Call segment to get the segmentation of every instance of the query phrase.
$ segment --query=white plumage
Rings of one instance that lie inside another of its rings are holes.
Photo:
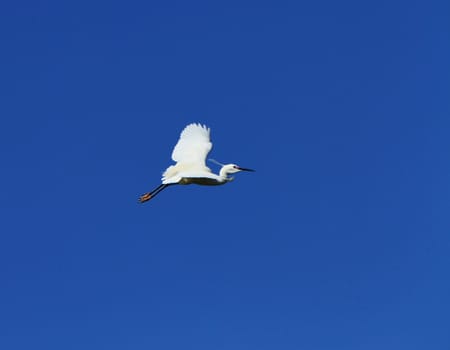
[[[176,162],[182,162],[186,163],[193,162],[204,162],[212,147],[212,143],[210,141],[210,129],[204,125],[193,123],[185,127],[183,131],[181,132],[180,137],[172,152],[172,159]]]
[[[162,184],[152,191],[144,194],[139,199],[140,203],[145,202],[152,198],[157,194],[170,185],[179,184],[222,185],[234,179],[227,175],[241,171],[253,171],[252,169],[242,168],[234,164],[223,165],[218,175],[214,174],[205,164],[207,156],[212,148],[212,144],[210,140],[210,129],[205,125],[193,123],[186,126],[180,135],[180,137],[172,152],[172,159],[177,163],[170,166],[163,172],[162,179]]]
[[[212,147],[212,143],[210,141],[210,129],[203,125],[192,123],[185,127],[185,129],[181,132],[180,137],[172,152],[172,159],[177,163],[169,167],[166,170],[163,174],[162,181],[163,184],[178,183],[182,177],[188,176],[189,177],[200,177],[212,172],[205,164],[206,158]]]

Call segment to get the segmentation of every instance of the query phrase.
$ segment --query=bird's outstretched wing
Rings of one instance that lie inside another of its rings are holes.
[[[206,158],[212,147],[212,143],[210,141],[210,129],[204,125],[193,123],[186,126],[180,135],[179,141],[175,146],[172,153],[172,158],[175,162],[183,164],[190,164],[204,167]]]

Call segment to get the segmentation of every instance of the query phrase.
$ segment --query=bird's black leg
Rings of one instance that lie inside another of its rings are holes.
[[[172,184],[162,184],[150,192],[148,192],[139,197],[139,202],[142,203],[143,203],[151,199],[167,187],[171,185]]]

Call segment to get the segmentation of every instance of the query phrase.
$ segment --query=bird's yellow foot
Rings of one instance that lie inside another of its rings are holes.
[[[150,193],[146,193],[139,197],[139,202],[142,203],[143,203],[151,199],[151,193],[149,192]]]

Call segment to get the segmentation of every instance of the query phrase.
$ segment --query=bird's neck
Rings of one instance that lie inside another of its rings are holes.
[[[228,168],[224,166],[220,170],[219,175],[221,179],[221,182],[225,182],[232,181],[233,179],[233,177],[228,177]]]

